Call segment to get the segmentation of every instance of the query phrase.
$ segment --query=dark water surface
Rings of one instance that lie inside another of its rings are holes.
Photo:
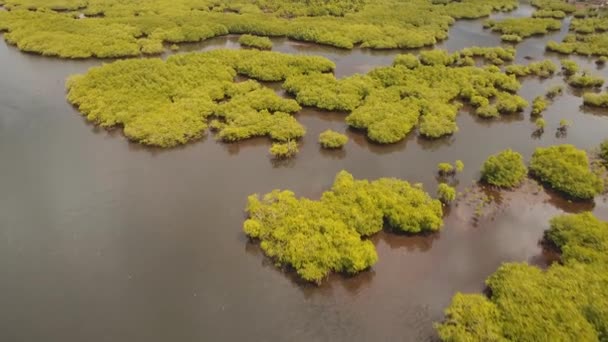
[[[108,132],[87,123],[65,100],[64,78],[102,63],[98,60],[69,61],[24,54],[2,42],[0,46],[0,332],[2,341],[334,341],[417,341],[434,339],[432,323],[442,318],[442,311],[456,291],[481,292],[484,280],[504,261],[525,261],[546,266],[547,260],[537,243],[550,217],[563,211],[593,210],[604,219],[608,219],[608,205],[603,197],[592,204],[574,204],[544,192],[537,195],[503,192],[502,204],[473,226],[470,208],[462,204],[450,209],[443,232],[431,236],[411,237],[382,233],[374,237],[380,259],[372,270],[351,278],[334,275],[320,287],[304,285],[274,267],[254,244],[248,243],[241,230],[247,195],[284,187],[314,199],[330,186],[336,173],[344,168],[359,178],[396,177],[423,184],[433,194],[437,184],[434,173],[437,162],[463,159],[467,169],[458,178],[460,191],[478,177],[478,169],[487,156],[511,146],[529,158],[535,147],[567,142],[589,150],[608,137],[608,112],[581,108],[582,99],[569,90],[546,111],[547,130],[539,140],[531,137],[534,126],[527,112],[493,121],[480,120],[463,111],[458,118],[459,132],[452,137],[429,142],[412,134],[406,141],[390,146],[369,145],[364,135],[347,130],[342,114],[306,109],[297,115],[308,131],[296,160],[286,164],[273,164],[268,157],[269,140],[259,139],[228,145],[215,142],[212,136],[180,148],[163,151],[128,143],[119,130]],[[341,77],[391,63],[397,51],[343,50],[275,39],[275,51],[325,55],[337,63],[336,74]],[[490,46],[500,44],[499,36],[481,29],[481,21],[459,21],[441,46],[452,51],[471,45]],[[329,128],[347,132],[352,140],[342,152],[321,151],[316,142],[319,132]],[[547,39],[562,39],[567,26],[550,36],[527,39],[518,46],[518,62],[524,62],[525,55],[541,60]],[[521,94],[530,101],[551,85],[563,83],[561,75],[547,80],[526,79]],[[236,37],[225,37],[182,47],[182,51],[224,47],[237,48]],[[561,118],[573,121],[566,137],[557,138],[554,133]],[[592,60],[575,58],[587,68],[606,77],[606,72],[597,70]],[[527,15],[531,8],[523,6],[514,15]]]

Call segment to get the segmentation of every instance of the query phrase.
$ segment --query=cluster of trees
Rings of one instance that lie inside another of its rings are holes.
[[[452,176],[463,171],[464,169],[464,163],[460,160],[456,160],[453,165],[450,163],[446,162],[442,162],[437,165],[437,169],[440,176]]]
[[[516,36],[520,38],[526,38],[535,35],[541,35],[546,34],[550,31],[560,30],[561,26],[561,22],[558,20],[550,18],[508,18],[499,21],[493,20],[486,20],[484,23],[484,27],[496,32],[499,32],[506,36],[501,38],[508,41],[514,42],[519,40],[511,36]]]
[[[497,66],[478,67],[472,66],[459,67],[455,62],[463,53],[465,57],[485,55],[507,60],[513,56],[512,50],[472,49],[467,51],[450,54],[442,50],[424,52],[417,58],[411,54],[398,55],[395,59],[393,66],[377,68],[365,75],[356,75],[337,80],[332,74],[312,73],[288,78],[282,86],[291,93],[301,105],[317,107],[323,109],[350,112],[345,121],[352,127],[366,130],[369,138],[377,143],[392,143],[402,140],[418,125],[418,131],[423,137],[436,138],[457,132],[456,117],[462,102],[467,102],[474,106],[478,115],[486,117],[494,117],[523,110],[529,104],[522,98],[514,94],[521,86],[514,76],[504,75]]]
[[[531,174],[550,187],[576,199],[590,199],[599,194],[604,190],[604,185],[602,179],[590,169],[590,164],[586,151],[577,149],[574,145],[565,144],[544,148],[540,147],[536,149],[531,159],[529,167]]]
[[[536,10],[532,15],[533,18],[547,18],[562,19],[566,17],[566,13],[562,11],[558,10]]]
[[[545,234],[545,240],[558,248],[561,253],[561,262],[553,264],[545,271],[525,263],[505,263],[491,276],[486,280],[490,295],[489,297],[479,294],[456,294],[445,312],[445,320],[436,326],[441,339],[445,341],[596,341],[604,341],[608,335],[608,258],[606,252],[608,248],[608,222],[600,221],[590,213],[581,214],[557,216],[550,221],[550,228]]]
[[[567,80],[568,84],[574,87],[581,88],[587,88],[592,87],[597,88],[601,87],[604,83],[604,79],[598,76],[591,75],[586,72],[581,72],[583,73],[571,75]]]
[[[547,11],[560,11],[566,13],[572,13],[576,11],[576,6],[573,4],[565,0],[533,0],[530,4],[540,10]]]
[[[608,56],[608,17],[604,16],[599,16],[597,11],[586,10],[577,14],[579,18],[573,19],[569,28],[572,33],[566,35],[561,43],[551,41],[547,43],[547,50],[558,52],[564,54],[576,54],[588,56],[595,55],[604,56]]]
[[[240,45],[248,47],[258,48],[259,49],[268,50],[272,49],[272,42],[269,38],[247,34],[245,34],[240,37],[238,41]]]
[[[286,142],[281,142],[273,143],[269,150],[269,152],[274,159],[286,159],[294,157],[299,151],[298,147],[297,142],[293,140],[290,140]]]
[[[505,73],[515,75],[519,77],[534,75],[543,78],[547,78],[553,75],[557,70],[557,65],[547,58],[546,60],[535,62],[530,63],[526,65],[515,64],[509,65],[505,68]]]
[[[341,148],[348,142],[348,138],[346,135],[330,130],[326,130],[319,135],[319,142],[322,147],[328,149],[336,149]]]
[[[527,169],[524,163],[523,157],[521,154],[510,149],[508,149],[489,157],[484,163],[481,170],[481,180],[486,183],[503,188],[511,188],[519,186],[527,175]]]
[[[584,93],[583,98],[584,104],[589,106],[598,107],[608,108],[608,93],[604,92],[605,93]]]
[[[212,52],[187,54],[171,56],[166,62],[159,59],[143,59],[119,61],[90,69],[86,74],[71,77],[67,82],[68,98],[89,120],[103,127],[123,126],[126,137],[143,144],[165,147],[172,147],[201,137],[206,130],[208,119],[213,118],[212,128],[217,131],[217,138],[226,141],[235,141],[257,136],[268,136],[274,140],[283,142],[300,138],[304,135],[306,129],[290,114],[299,111],[300,107],[296,101],[279,97],[275,92],[252,80],[238,83],[232,82],[237,74],[263,80],[278,80],[301,73],[328,71],[333,70],[333,63],[322,57],[298,56],[252,50],[217,50]]]
[[[249,217],[244,223],[244,231],[250,238],[258,240],[264,253],[279,265],[292,267],[303,280],[319,283],[331,272],[338,272],[354,274],[371,267],[378,259],[374,245],[368,240],[363,238],[374,234],[382,230],[385,222],[393,229],[413,233],[438,230],[443,226],[441,201],[433,199],[418,185],[411,185],[406,181],[390,178],[384,178],[370,182],[366,180],[356,180],[347,171],[341,171],[337,176],[331,189],[323,194],[320,200],[315,201],[304,198],[298,199],[293,192],[275,190],[260,199],[257,195],[250,196],[246,210]]]
[[[447,38],[449,27],[456,19],[486,17],[493,11],[507,11],[517,7],[517,0],[464,0],[445,4],[422,0],[403,1],[395,0],[366,1],[362,0],[325,0],[307,1],[285,0],[200,0],[159,0],[151,2],[127,2],[119,0],[54,0],[50,1],[32,0],[5,0],[5,5],[8,10],[0,13],[0,30],[6,30],[5,39],[22,50],[67,58],[106,57],[124,57],[160,53],[163,43],[193,42],[231,33],[264,36],[281,36],[349,49],[358,44],[366,48],[417,48],[430,45]]]

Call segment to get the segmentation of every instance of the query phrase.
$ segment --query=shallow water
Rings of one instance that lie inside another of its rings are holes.
[[[442,318],[442,311],[456,291],[481,292],[484,280],[504,261],[527,261],[544,267],[550,259],[537,244],[551,215],[589,210],[608,220],[607,199],[599,197],[594,204],[574,204],[548,193],[502,193],[502,204],[489,210],[485,218],[473,225],[471,209],[463,204],[451,207],[442,233],[415,237],[383,233],[374,237],[380,259],[371,271],[349,278],[334,274],[320,288],[299,283],[291,274],[278,271],[241,232],[247,195],[285,187],[303,196],[316,198],[330,186],[336,173],[344,168],[359,178],[397,177],[422,184],[433,194],[437,183],[434,173],[437,162],[463,159],[466,171],[457,177],[461,191],[478,177],[478,168],[488,155],[510,147],[523,153],[528,159],[535,147],[567,142],[590,150],[608,136],[608,112],[581,109],[582,99],[569,90],[546,111],[547,130],[539,140],[531,136],[534,127],[527,112],[493,121],[481,120],[463,111],[458,118],[459,133],[433,142],[411,135],[406,141],[390,146],[371,145],[363,134],[346,129],[342,114],[306,109],[296,116],[308,129],[298,157],[289,163],[273,164],[268,157],[269,140],[256,139],[237,144],[216,143],[212,136],[180,148],[163,151],[128,143],[119,130],[108,132],[86,122],[65,100],[64,80],[69,74],[82,73],[102,60],[69,61],[24,54],[2,42],[0,46],[0,269],[0,331],[5,341],[165,341],[238,340],[343,341],[395,340],[418,341],[435,339],[432,323]],[[343,50],[277,39],[274,51],[323,55],[335,61],[339,78],[390,63],[399,51]],[[442,47],[453,51],[471,45],[492,46],[500,43],[499,36],[481,28],[481,20],[457,22]],[[316,142],[319,133],[328,128],[346,132],[352,140],[342,152],[321,151]],[[518,46],[518,63],[528,56],[543,59],[545,41],[563,37],[566,27],[561,32],[526,40]],[[526,79],[521,94],[530,101],[550,85],[563,83],[561,75],[547,80]],[[239,47],[235,37],[224,37],[182,47],[181,51]],[[573,121],[566,137],[558,138],[553,134],[561,118]],[[592,60],[576,58],[581,64],[607,78],[606,70],[597,70]],[[525,5],[515,15],[530,11]]]

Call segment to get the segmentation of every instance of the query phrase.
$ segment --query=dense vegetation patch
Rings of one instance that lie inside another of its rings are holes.
[[[508,149],[489,157],[483,164],[481,172],[481,178],[483,182],[500,187],[507,188],[511,188],[520,185],[527,175],[527,170],[521,154],[510,149]]]
[[[576,11],[576,5],[572,4],[565,0],[532,0],[531,5],[537,8],[542,11],[559,11],[567,13],[571,13]]]
[[[522,263],[505,263],[485,281],[491,292],[490,298],[477,294],[456,294],[446,312],[446,320],[436,326],[442,340],[449,341],[604,341],[608,336],[608,223],[599,220],[590,213],[557,216],[550,221],[551,227],[544,236],[561,251],[561,263],[552,265],[547,271]]]
[[[608,139],[605,139],[600,145],[600,153],[599,151],[600,159],[601,157],[604,161],[604,162],[608,163]]]
[[[597,12],[591,12],[587,11],[583,13],[582,18],[576,18],[572,20],[569,28],[571,33],[565,36],[561,43],[553,41],[548,42],[547,49],[553,51],[565,54],[576,54],[588,56],[593,55],[608,56],[608,17],[604,14],[600,17]]]
[[[249,237],[260,240],[260,245],[265,254],[280,265],[292,267],[302,279],[318,283],[331,272],[357,273],[372,266],[378,259],[374,246],[370,241],[362,238],[381,231],[385,222],[393,229],[404,232],[415,233],[439,230],[443,225],[441,202],[433,199],[417,185],[412,186],[408,182],[391,178],[384,178],[370,182],[366,180],[356,180],[349,173],[342,171],[337,176],[331,189],[323,194],[320,200],[315,201],[304,198],[298,199],[293,192],[275,190],[261,199],[256,195],[249,196],[247,210],[249,217],[244,224],[244,231]]]
[[[544,148],[540,147],[536,149],[531,159],[529,168],[533,175],[556,190],[560,191],[574,198],[583,199],[590,199],[603,191],[604,185],[601,178],[591,171],[589,161],[585,151],[577,149],[573,145],[565,144]]]
[[[608,108],[608,93],[603,92],[605,93],[584,93],[583,98],[584,104],[590,106],[595,107],[599,107]]]
[[[561,26],[561,21],[549,18],[508,18],[499,21],[493,20],[488,20],[484,22],[484,27],[491,29],[492,31],[499,32],[504,35],[513,35],[522,38],[526,38],[535,35],[541,35],[546,34],[550,31],[560,30]],[[509,37],[508,41],[515,41],[516,39]]]
[[[286,159],[294,157],[299,151],[297,144],[294,140],[290,140],[286,142],[282,142],[273,143],[269,150],[271,156],[275,159]]]
[[[604,79],[600,77],[588,74],[587,72],[581,72],[583,73],[571,75],[567,80],[568,84],[574,87],[581,88],[586,88],[593,87],[597,88],[601,87],[604,83]]]
[[[532,75],[537,76],[543,78],[547,78],[553,75],[557,70],[557,65],[549,59],[544,60],[530,63],[527,65],[514,64],[508,65],[505,69],[505,73],[514,75],[520,77]]]
[[[497,117],[502,113],[506,114],[520,111],[528,105],[524,99],[514,94],[520,88],[520,83],[513,77],[503,73],[495,66],[479,67],[469,66],[459,67],[457,62],[461,53],[450,54],[440,49],[421,53],[417,61],[410,55],[397,55],[393,66],[377,68],[365,75],[355,75],[338,80],[332,74],[314,73],[290,77],[286,81],[283,86],[301,105],[317,107],[323,109],[350,112],[345,121],[352,127],[366,130],[369,139],[381,143],[392,143],[402,140],[418,125],[418,132],[425,137],[436,138],[457,132],[456,117],[462,102],[467,102],[474,106],[478,115],[486,117]],[[495,51],[497,58],[508,59],[510,55],[500,55]],[[473,52],[464,52],[472,55],[477,53]]]
[[[439,41],[447,38],[449,27],[456,19],[485,17],[495,10],[511,10],[517,7],[517,0],[465,0],[438,5],[427,0],[400,1],[396,0],[381,0],[377,1],[355,0],[300,1],[296,0],[236,0],[175,0],[137,1],[105,0],[54,0],[50,1],[32,0],[6,0],[6,7],[9,11],[0,12],[0,30],[6,30],[5,39],[22,50],[48,55],[73,58],[135,56],[162,48],[163,43],[193,42],[231,33],[265,36],[284,36],[297,40],[314,42],[349,49],[358,44],[365,48],[415,48],[432,45]]]
[[[125,135],[130,139],[144,144],[166,147],[182,144],[202,136],[207,128],[207,119],[214,117],[212,128],[216,130],[218,138],[225,141],[235,141],[257,136],[269,136],[272,140],[283,141],[295,139],[304,136],[305,130],[290,114],[298,111],[301,107],[293,100],[281,98],[273,91],[252,80],[239,83],[232,82],[237,74],[265,81],[277,81],[293,75],[330,71],[334,68],[334,63],[322,57],[298,56],[252,50],[216,50],[211,52],[186,54],[171,56],[166,62],[159,59],[143,59],[120,61],[90,69],[86,74],[71,77],[67,82],[68,98],[89,120],[103,127],[123,126]]]
[[[265,50],[268,50],[272,49],[272,42],[269,38],[265,37],[256,36],[247,34],[245,34],[240,37],[238,41],[240,45],[248,47],[252,47]]]
[[[446,204],[453,202],[456,198],[456,189],[445,183],[440,183],[438,186],[437,192],[437,196],[439,200]]]
[[[342,148],[348,141],[348,137],[346,135],[330,130],[326,130],[320,134],[319,138],[319,142],[323,148],[332,149]]]

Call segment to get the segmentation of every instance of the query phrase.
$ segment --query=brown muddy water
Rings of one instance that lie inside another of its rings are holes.
[[[575,204],[543,191],[538,194],[506,192],[499,194],[501,204],[489,209],[487,215],[473,225],[471,208],[461,203],[450,208],[442,233],[417,238],[382,232],[374,238],[380,259],[373,269],[351,278],[333,274],[321,287],[302,284],[273,266],[255,245],[248,242],[241,230],[247,195],[288,188],[303,196],[316,198],[330,186],[336,173],[344,168],[359,178],[397,177],[422,184],[433,194],[436,188],[435,167],[438,162],[463,159],[466,171],[457,177],[461,191],[478,177],[478,168],[488,155],[510,147],[529,157],[535,147],[567,142],[589,150],[608,137],[608,112],[581,108],[582,99],[569,90],[546,111],[547,130],[539,140],[532,137],[534,127],[527,112],[494,121],[479,120],[465,111],[458,117],[459,132],[451,137],[429,142],[412,134],[406,141],[390,146],[371,145],[362,134],[348,130],[341,114],[305,109],[296,116],[308,129],[297,159],[285,164],[271,163],[268,154],[269,140],[259,139],[229,145],[215,142],[212,137],[166,152],[129,143],[118,130],[109,133],[88,123],[65,101],[64,80],[69,74],[82,73],[102,60],[68,61],[25,54],[1,42],[0,55],[0,341],[420,341],[436,339],[432,323],[442,319],[442,311],[456,291],[480,292],[486,278],[504,261],[525,261],[544,266],[549,260],[538,244],[549,218],[558,213],[590,210],[608,220],[608,205],[603,197],[593,203]],[[342,50],[277,39],[274,51],[323,55],[335,61],[339,77],[389,64],[399,51]],[[498,36],[482,29],[480,20],[458,22],[441,46],[452,51],[471,45],[490,46],[500,44]],[[321,151],[316,142],[319,133],[328,128],[346,132],[352,140],[342,152]],[[568,25],[561,31],[545,37],[531,38],[518,45],[518,62],[525,62],[524,57],[544,58],[544,42],[563,37]],[[547,80],[527,79],[521,92],[528,100],[545,92],[547,86],[564,83],[559,75]],[[183,46],[182,51],[238,47],[234,36]],[[567,136],[559,138],[554,134],[561,118],[572,120]],[[575,58],[587,68],[608,78],[608,73],[597,69],[592,60]],[[510,15],[528,15],[531,9],[525,6]]]

